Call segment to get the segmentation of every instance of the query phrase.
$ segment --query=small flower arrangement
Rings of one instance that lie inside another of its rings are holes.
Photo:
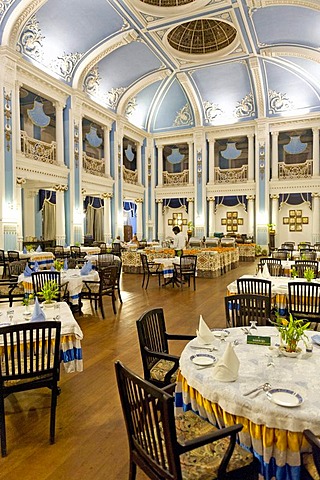
[[[63,263],[61,261],[57,260],[55,260],[53,264],[53,265],[56,270],[57,271],[61,271],[63,267]]]
[[[314,272],[315,271],[311,268],[307,267],[304,272],[304,277],[308,282],[309,280],[309,282],[313,280],[315,275]]]
[[[52,303],[57,297],[58,299],[59,291],[59,287],[57,283],[53,280],[48,280],[50,281],[45,282],[44,286],[38,294],[41,298],[43,298],[46,303]]]
[[[294,265],[291,269],[290,274],[291,272],[291,277],[294,278],[298,277],[298,273]]]
[[[31,300],[35,299],[34,298],[34,294],[26,294],[25,297],[24,297],[22,302],[24,306],[28,307],[30,304]]]
[[[298,343],[301,339],[305,344],[309,343],[307,341],[308,338],[304,331],[308,329],[311,323],[301,319],[296,319],[289,313],[289,320],[280,316],[281,315],[276,314],[276,321],[272,322],[277,328],[280,334],[283,344],[283,348],[288,352],[296,352]]]

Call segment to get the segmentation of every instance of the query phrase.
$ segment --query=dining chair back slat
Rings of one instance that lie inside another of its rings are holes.
[[[319,267],[318,261],[314,260],[296,260],[295,263],[295,267],[298,274],[298,277],[303,278],[304,276],[305,270],[308,268],[314,271],[315,279],[318,275],[318,265]]]
[[[270,280],[254,278],[238,278],[237,281],[237,294],[249,294],[262,295],[267,296],[270,300],[271,305],[271,286],[272,284]]]
[[[268,296],[249,294],[240,294],[227,296],[225,298],[226,327],[238,327],[249,326],[251,321],[256,321],[258,325],[265,326],[269,323],[271,312],[270,300]]]
[[[320,284],[313,282],[300,282],[296,281],[288,283],[288,309],[295,319],[304,319],[311,322],[320,323]]]

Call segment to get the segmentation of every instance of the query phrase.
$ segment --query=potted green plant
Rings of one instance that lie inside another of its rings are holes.
[[[298,277],[298,273],[295,266],[292,266],[290,273],[292,278],[294,278]]]
[[[53,264],[54,268],[58,271],[61,271],[63,267],[63,263],[60,261],[56,259]]]
[[[22,302],[25,307],[25,310],[24,315],[28,315],[27,316],[30,314],[30,303],[34,298],[34,294],[30,294],[25,294],[25,296]]]
[[[45,283],[41,290],[38,294],[44,301],[43,303],[47,306],[52,306],[55,302],[59,295],[59,287],[57,283],[53,280],[50,280],[46,282]]]
[[[188,240],[192,237],[194,229],[194,226],[192,221],[189,221],[187,224],[187,232]]]
[[[314,279],[315,273],[314,275],[314,270],[312,268],[308,267],[307,266],[304,272],[304,278],[309,282],[310,282]]]
[[[305,332],[311,324],[302,319],[296,319],[289,313],[289,320],[278,315],[276,317],[276,322],[272,322],[277,328],[280,334],[280,342],[281,340],[280,351],[286,356],[290,356],[294,357],[298,355],[301,350],[298,346],[299,341],[301,340],[307,345],[308,338]]]

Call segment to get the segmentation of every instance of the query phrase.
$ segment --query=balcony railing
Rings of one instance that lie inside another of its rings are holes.
[[[163,185],[171,185],[169,186],[176,185],[184,185],[188,184],[189,176],[189,171],[187,170],[182,171],[184,172],[176,173],[170,173],[166,171],[163,172]]]
[[[84,152],[83,153],[83,167],[86,173],[99,176],[105,176],[105,164],[104,160],[97,159],[89,156]]]
[[[56,153],[56,142],[54,141],[48,143],[29,137],[25,131],[21,131],[21,150],[24,155],[29,158],[51,164],[57,164]]]
[[[312,176],[313,166],[313,160],[307,160],[306,162],[298,164],[286,164],[283,162],[279,162],[278,166],[279,168],[279,179],[289,179],[308,178]]]
[[[133,170],[127,169],[123,164],[123,178],[124,182],[132,184],[138,184],[138,172],[137,170]]]
[[[239,168],[227,169],[220,169],[219,167],[215,167],[215,182],[219,183],[223,183],[227,184],[231,183],[246,182],[248,179],[248,167],[247,165],[243,165],[243,166]]]

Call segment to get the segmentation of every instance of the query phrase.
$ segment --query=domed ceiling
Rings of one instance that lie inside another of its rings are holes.
[[[1,44],[15,49],[27,60],[50,75],[83,92],[98,103],[118,114],[125,115],[131,123],[150,132],[162,132],[187,129],[191,127],[233,124],[259,118],[303,115],[320,111],[320,0],[89,0],[0,0],[0,22]]]

